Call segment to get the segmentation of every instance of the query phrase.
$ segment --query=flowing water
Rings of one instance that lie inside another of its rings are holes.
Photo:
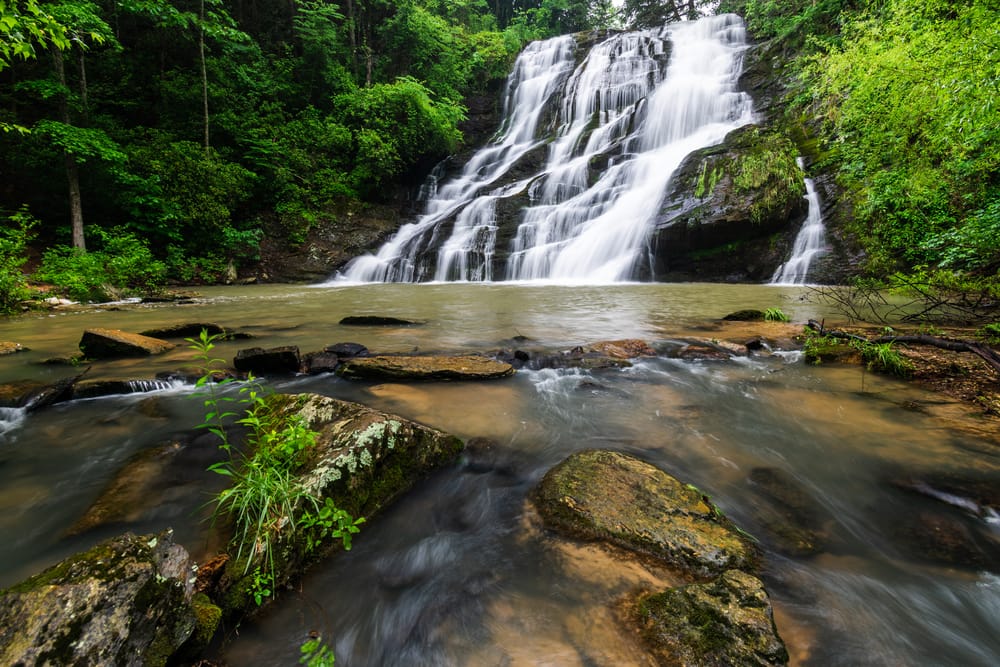
[[[801,285],[806,283],[811,262],[816,257],[825,251],[825,226],[823,221],[820,200],[813,180],[805,177],[806,195],[808,206],[807,217],[795,239],[791,257],[777,268],[771,280],[771,284],[792,285]],[[798,163],[800,168],[804,167],[803,159],[799,158]]]
[[[376,254],[355,259],[339,278],[348,281],[471,281],[552,279],[562,281],[612,282],[633,279],[638,268],[648,263],[646,244],[670,178],[686,155],[697,149],[719,143],[728,132],[753,121],[751,98],[736,89],[746,45],[744,25],[736,15],[723,15],[653,30],[616,35],[592,47],[579,65],[575,66],[576,44],[569,36],[533,43],[519,58],[510,79],[504,125],[497,139],[475,155],[458,176],[438,189],[428,202],[425,215],[405,226]],[[538,149],[547,151],[540,168],[529,175],[521,159]],[[500,210],[516,209],[516,229],[505,232]],[[554,119],[543,122],[549,108]]]
[[[983,548],[997,547],[997,519],[960,497],[907,494],[889,481],[927,470],[1000,482],[996,435],[955,428],[949,401],[855,368],[804,365],[793,351],[727,361],[686,361],[657,356],[621,371],[538,370],[490,383],[351,383],[330,375],[288,378],[271,384],[279,392],[309,391],[360,401],[469,438],[488,437],[496,444],[436,473],[364,526],[352,550],[319,565],[257,618],[242,624],[216,658],[238,666],[293,664],[309,631],[320,632],[335,649],[338,665],[644,665],[641,653],[616,630],[616,601],[637,587],[663,585],[661,573],[640,565],[623,573],[603,549],[557,541],[538,528],[526,499],[545,471],[574,451],[595,446],[629,452],[701,488],[764,547],[764,576],[795,665],[996,665],[1000,654],[1000,585],[995,561],[971,567],[936,564],[909,538],[915,520],[929,514],[960,526]],[[117,310],[87,309],[0,321],[0,340],[16,340],[33,350],[0,359],[0,380],[63,377],[82,369],[38,365],[46,357],[71,354],[83,328],[101,326],[135,331],[181,322],[213,322],[257,336],[254,340],[222,343],[217,355],[230,359],[241,347],[297,344],[306,352],[337,342],[357,341],[376,351],[481,351],[507,347],[558,349],[624,336],[644,338],[666,352],[690,336],[745,339],[758,330],[779,346],[796,328],[722,323],[717,318],[743,307],[780,307],[797,321],[833,316],[802,298],[803,288],[773,286],[624,284],[602,287],[467,283],[463,284],[213,288],[189,305],[126,305]],[[206,541],[203,505],[219,482],[206,472],[212,447],[186,437],[202,414],[189,386],[171,384],[147,392],[76,401],[28,414],[8,408],[0,416],[0,587],[12,584],[65,555],[125,530],[156,531],[172,526],[179,540],[200,557],[219,547]],[[776,546],[757,469],[780,472],[816,504],[824,537],[819,555],[785,556]],[[178,453],[166,472],[147,480],[114,524],[68,536],[88,507],[127,461],[164,443]],[[151,379],[155,372],[192,364],[193,352],[181,347],[157,358],[93,364],[88,377]],[[341,316],[375,314],[424,321],[420,327],[341,327]]]

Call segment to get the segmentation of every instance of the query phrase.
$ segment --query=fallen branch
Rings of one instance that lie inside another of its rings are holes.
[[[809,319],[806,326],[821,335],[839,339],[856,340],[873,344],[897,343],[925,345],[956,352],[967,352],[975,354],[984,360],[996,373],[1000,374],[1000,354],[991,348],[978,342],[968,340],[943,338],[924,334],[910,335],[886,335],[871,339],[839,330],[832,330],[826,329],[824,323]]]

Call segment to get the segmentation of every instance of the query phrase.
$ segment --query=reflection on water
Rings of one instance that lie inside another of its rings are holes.
[[[948,428],[938,416],[948,403],[895,381],[852,369],[805,366],[792,354],[726,362],[649,359],[621,371],[538,370],[490,384],[353,384],[331,376],[289,378],[273,384],[279,391],[309,391],[353,399],[479,441],[457,465],[434,474],[377,519],[366,523],[352,550],[318,567],[252,622],[245,622],[218,658],[234,665],[293,664],[309,630],[330,638],[341,665],[567,665],[644,664],[641,651],[614,631],[623,597],[634,589],[661,587],[667,574],[643,565],[612,569],[617,559],[603,548],[555,541],[539,528],[525,499],[546,470],[575,450],[599,446],[630,452],[703,489],[765,548],[765,579],[777,605],[777,619],[796,663],[822,665],[996,664],[1000,651],[1000,582],[996,560],[969,567],[944,563],[918,539],[923,525],[950,527],[986,556],[999,553],[999,527],[954,502],[906,493],[890,482],[929,471],[1000,481],[996,442]],[[356,341],[376,351],[488,350],[515,345],[553,349],[634,335],[657,343],[696,335],[741,340],[754,331],[709,321],[743,307],[780,307],[797,320],[828,315],[799,300],[795,289],[761,286],[631,285],[594,288],[521,285],[382,285],[311,289],[280,287],[206,290],[206,299],[193,305],[29,317],[0,323],[0,338],[19,341],[34,351],[0,360],[2,378],[57,377],[79,371],[35,365],[43,357],[70,354],[84,327],[101,326],[137,331],[180,322],[214,322],[253,334],[256,340],[223,343],[218,356],[231,357],[240,347],[298,344],[305,353],[335,342]],[[7,408],[0,411],[0,531],[0,586],[8,585],[65,555],[121,530],[149,531],[171,526],[193,553],[210,553],[200,520],[212,480],[202,481],[204,457],[188,433],[200,420],[199,405],[183,387],[152,393],[73,402],[28,415]],[[171,442],[191,453],[149,492],[152,508],[106,528],[71,538],[64,535],[132,456]],[[762,510],[767,500],[751,474],[768,469],[817,508],[820,554],[789,556]],[[192,353],[182,346],[160,358],[93,365],[91,377],[145,377],[191,363]],[[340,326],[341,316],[375,314],[425,321],[421,326],[391,329]],[[172,487],[201,489],[179,497]]]

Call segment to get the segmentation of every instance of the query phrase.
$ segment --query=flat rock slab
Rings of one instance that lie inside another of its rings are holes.
[[[95,328],[85,330],[79,345],[82,352],[90,359],[102,359],[126,357],[137,357],[155,355],[173,349],[175,345],[167,341],[155,338],[113,329]]]
[[[756,550],[747,538],[694,486],[684,484],[654,466],[622,453],[600,450],[586,450],[572,455],[547,473],[534,494],[535,503],[546,526],[578,538],[607,541],[639,553],[650,555],[687,574],[702,577],[715,576],[728,569],[753,569],[756,561]]]
[[[760,579],[741,571],[729,570],[710,583],[697,583],[672,589],[640,599],[638,613],[643,639],[660,664],[683,666],[763,666],[788,664],[789,656],[775,626],[769,598]]]
[[[339,322],[340,325],[351,326],[414,326],[421,325],[424,323],[394,317],[369,315],[370,316],[349,316],[342,318]]]
[[[7,341],[0,341],[0,356],[12,354],[20,352],[28,351],[28,348],[23,347],[21,344]]]
[[[453,380],[488,380],[511,376],[515,371],[511,364],[480,356],[373,356],[349,359],[336,369],[337,374],[348,379],[368,379],[402,381]]]
[[[159,535],[136,536],[129,534],[106,541],[85,552],[75,555],[18,585],[0,593],[0,665],[165,665],[168,659],[191,635],[197,623],[190,603],[192,592],[192,564],[185,549],[173,543],[168,531]]]
[[[642,356],[656,356],[658,352],[646,342],[640,339],[619,339],[621,340],[603,341],[590,345],[588,349],[614,359],[629,359]]]

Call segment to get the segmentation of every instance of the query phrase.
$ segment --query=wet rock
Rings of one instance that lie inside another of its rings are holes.
[[[163,665],[191,637],[197,621],[191,606],[193,575],[188,553],[173,541],[169,531],[158,535],[138,536],[127,534],[104,542],[86,552],[75,555],[0,594],[0,663],[7,665]]]
[[[691,360],[728,360],[734,356],[748,356],[748,351],[745,346],[714,339],[686,339],[680,347],[672,352],[671,356],[682,359]]]
[[[172,512],[176,515],[184,512],[190,494],[204,493],[206,482],[224,481],[206,469],[212,464],[224,460],[224,455],[216,446],[214,440],[191,438],[184,440],[173,440],[137,453],[113,478],[84,513],[65,533],[70,536],[81,534],[101,526],[135,523],[155,515],[162,518]]]
[[[744,572],[729,569],[712,582],[691,584],[642,598],[638,606],[638,615],[644,641],[661,665],[728,667],[732,665],[748,666],[785,665],[790,658],[775,626],[770,600],[760,580]]]
[[[323,350],[324,352],[336,355],[341,358],[347,358],[369,356],[369,349],[363,345],[358,343],[345,342],[327,346]]]
[[[30,350],[18,343],[5,341],[0,341],[0,356],[4,356]]]
[[[41,382],[36,380],[19,380],[0,384],[0,407],[9,408],[24,407],[30,395],[48,386]]]
[[[338,324],[348,326],[411,326],[423,324],[424,323],[399,318],[384,316],[349,316],[341,319]]]
[[[943,512],[925,510],[897,517],[892,529],[894,538],[909,556],[922,560],[962,568],[1000,572],[1000,545],[988,537],[979,535],[968,519]]]
[[[210,323],[184,323],[153,329],[141,332],[141,335],[162,339],[173,338],[191,338],[198,339],[202,331],[206,331],[208,335],[212,336],[227,335],[226,330],[218,324]]]
[[[445,380],[487,380],[507,377],[515,373],[512,365],[485,357],[469,355],[470,356],[377,356],[348,359],[335,372],[346,379],[364,379],[406,381]]]
[[[656,557],[689,574],[701,577],[716,575],[727,569],[754,568],[757,554],[753,546],[696,487],[684,484],[657,468],[625,454],[600,450],[586,450],[572,455],[547,473],[535,491],[534,500],[546,527],[580,538],[608,541],[628,549]]]
[[[304,419],[308,427],[318,433],[316,444],[310,448],[298,478],[305,491],[320,499],[330,498],[335,505],[355,517],[371,517],[396,499],[421,479],[440,467],[455,462],[462,449],[462,441],[446,433],[355,403],[312,394],[273,394],[264,399],[274,419],[295,415]],[[259,566],[259,556],[244,551],[241,558],[230,560],[214,594],[226,612],[246,611],[257,606],[250,595],[252,577],[247,558],[256,558]],[[275,560],[275,584],[280,586],[301,572],[307,558],[316,558],[316,549],[306,549],[302,530],[291,533],[283,531],[275,537],[272,549]]]
[[[758,497],[752,505],[757,518],[766,531],[777,550],[792,556],[803,556],[815,554],[823,550],[827,539],[823,523],[829,518],[826,512],[815,502],[802,485],[789,474],[777,468],[757,467],[750,472],[749,480]]]
[[[614,359],[629,359],[644,356],[656,356],[657,352],[645,341],[637,339],[621,339],[623,340],[603,341],[588,346],[588,351],[595,352]]]
[[[341,362],[339,357],[335,354],[324,352],[315,352],[304,355],[301,362],[301,371],[311,375],[334,372]]]
[[[160,354],[174,348],[172,343],[159,339],[112,329],[95,328],[85,330],[80,342],[79,347],[86,357],[92,359],[107,359],[125,357],[147,356]]]
[[[845,341],[835,339],[815,338],[807,341],[804,350],[803,358],[806,363],[814,364],[825,363],[836,363],[857,364],[861,362],[861,355],[859,350]]]
[[[744,309],[726,315],[722,319],[726,321],[764,321],[765,315],[763,311],[754,309]]]
[[[238,371],[253,373],[259,375],[277,375],[298,373],[301,366],[300,352],[297,346],[280,346],[273,348],[265,349],[257,347],[244,349],[239,351],[233,361],[234,366]]]

